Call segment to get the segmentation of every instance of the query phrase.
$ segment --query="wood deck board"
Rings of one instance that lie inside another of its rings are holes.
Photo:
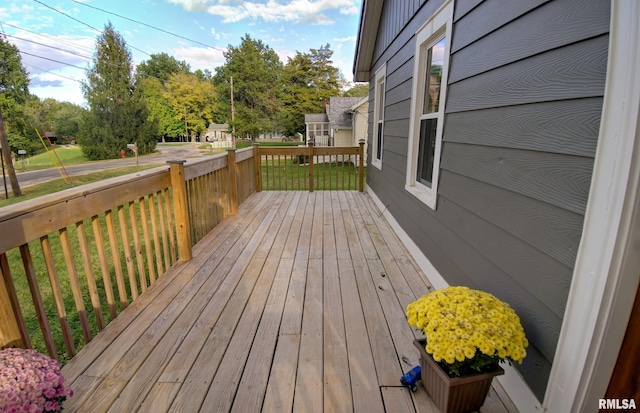
[[[412,343],[414,335],[404,319],[404,303],[428,291],[429,283],[367,195],[355,192],[271,192],[256,193],[240,206],[238,215],[226,219],[196,245],[192,261],[177,264],[153,284],[62,369],[76,394],[65,403],[65,411],[119,412],[246,411],[278,412],[283,411],[352,411],[356,412],[409,411],[438,413],[423,389],[413,394],[399,385],[400,375],[418,362]],[[493,413],[514,411],[501,388],[491,392],[482,412]]]

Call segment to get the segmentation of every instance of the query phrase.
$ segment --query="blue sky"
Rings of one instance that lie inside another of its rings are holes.
[[[329,43],[334,52],[333,61],[349,82],[353,79],[352,68],[361,4],[361,0],[257,0],[251,1],[219,0],[4,0],[0,7],[0,30],[21,50],[23,63],[30,75],[30,92],[40,97],[85,104],[79,81],[83,80],[99,34],[95,29],[102,30],[107,22],[111,21],[117,31],[123,35],[131,51],[136,64],[148,59],[150,54],[164,52],[188,63],[192,69],[208,69],[213,72],[216,67],[224,63],[223,51],[230,45],[237,47],[245,34],[261,40],[275,51],[284,63],[298,51],[305,52]],[[181,37],[147,27],[153,26]],[[116,16],[118,15],[137,21],[141,24]]]

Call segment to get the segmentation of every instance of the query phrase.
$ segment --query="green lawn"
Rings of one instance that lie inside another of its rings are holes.
[[[88,162],[82,153],[80,147],[73,145],[62,145],[64,146],[54,145],[55,152],[51,150],[22,160],[21,158],[14,162],[15,171],[25,171],[51,168],[60,165],[60,160],[64,166],[81,164]]]

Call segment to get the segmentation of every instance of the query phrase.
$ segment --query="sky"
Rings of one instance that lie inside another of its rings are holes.
[[[151,54],[166,53],[189,64],[192,70],[208,69],[215,74],[215,68],[225,63],[223,52],[229,46],[239,46],[242,37],[248,34],[254,39],[259,39],[277,53],[284,64],[298,52],[305,53],[329,43],[333,52],[333,64],[339,68],[347,81],[353,81],[352,69],[362,0],[259,0],[249,1],[227,0],[1,0],[0,5],[0,32],[21,51],[22,62],[30,77],[29,91],[42,99],[49,98],[85,105],[80,83],[84,78],[94,53],[97,38],[108,22],[123,36],[132,54],[134,65],[147,60]]]

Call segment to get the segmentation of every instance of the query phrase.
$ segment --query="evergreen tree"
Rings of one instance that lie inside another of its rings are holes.
[[[11,150],[15,152],[20,149],[28,149],[23,147],[29,140],[30,136],[32,140],[35,134],[28,132],[30,131],[28,116],[25,111],[25,107],[30,98],[28,87],[29,81],[28,74],[22,63],[18,48],[0,35],[0,109],[2,110],[8,142]]]
[[[228,49],[224,54],[226,62],[223,66],[216,68],[214,79],[220,99],[218,117],[229,123],[231,127],[235,126],[236,136],[255,138],[262,132],[277,131],[277,117],[279,109],[279,103],[277,99],[279,92],[283,66],[277,54],[268,46],[246,34],[241,40],[240,46],[236,47],[229,45]],[[230,83],[233,77],[233,85],[235,109],[235,122],[231,121],[230,95],[231,97]]]
[[[83,86],[83,92],[90,109],[82,121],[78,141],[86,157],[93,160],[115,158],[119,156],[121,150],[126,148],[126,144],[137,143],[140,155],[151,152],[155,149],[157,130],[157,123],[148,121],[149,113],[141,88],[136,88],[134,82],[132,57],[124,39],[109,22],[102,34],[97,38],[96,49],[93,59],[93,65],[87,70],[87,79]]]

